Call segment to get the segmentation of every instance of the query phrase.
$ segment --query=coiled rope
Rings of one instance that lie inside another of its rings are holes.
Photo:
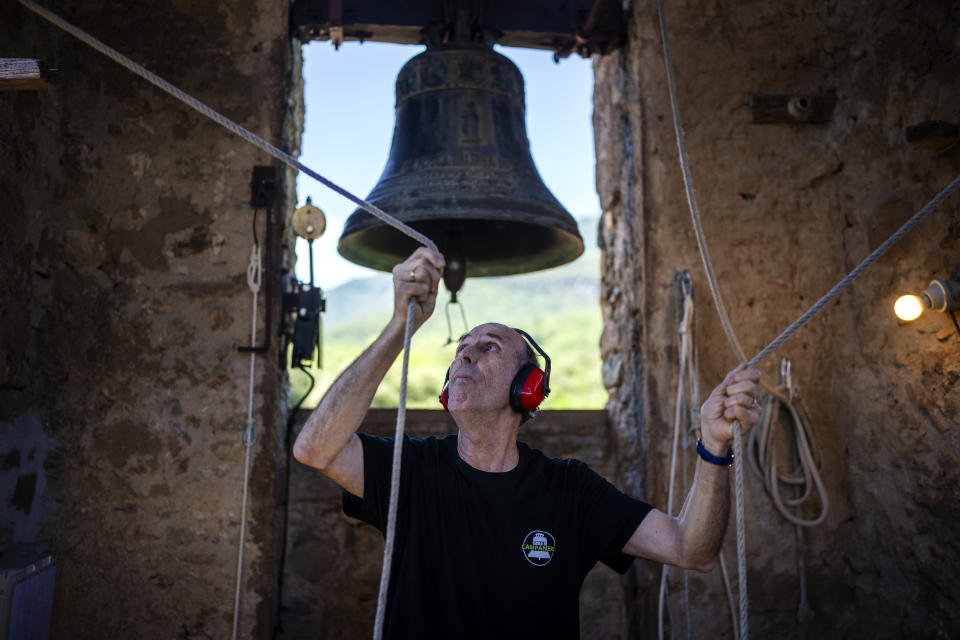
[[[796,526],[811,527],[821,524],[827,517],[829,510],[829,500],[818,471],[818,461],[812,445],[812,436],[808,414],[793,386],[789,359],[782,359],[779,385],[771,390],[765,399],[761,422],[748,435],[747,457],[753,472],[762,481],[776,508],[785,519]],[[787,437],[792,437],[797,460],[794,468],[784,472],[779,471],[775,452],[776,424],[780,421],[781,411],[788,417],[789,426],[784,429]],[[816,518],[806,519],[796,516],[786,507],[799,507],[813,494],[815,488],[820,504],[820,512]],[[780,488],[782,484],[804,488],[799,496],[788,498],[783,496]]]
[[[734,333],[718,287],[704,236],[691,178],[682,123],[679,110],[674,73],[665,15],[664,0],[658,0],[658,10],[665,65],[679,157],[685,189],[699,251],[718,315],[729,342],[741,361],[746,360],[745,353]],[[960,186],[960,176],[958,176],[922,208],[909,219],[892,235],[796,320],[776,338],[749,361],[748,367],[756,367],[803,325],[852,283],[859,276]],[[745,541],[743,471],[743,447],[741,426],[738,420],[733,423],[733,433],[735,478],[740,634],[740,640],[747,640],[749,636],[748,606]]]
[[[437,245],[429,238],[368,202],[358,197],[309,168],[294,157],[271,144],[130,59],[57,15],[27,0],[17,0],[22,5],[126,68],[285,164],[304,173],[349,200],[387,224],[434,251],[438,251]],[[378,640],[382,637],[383,621],[385,614],[387,585],[392,564],[393,544],[395,537],[397,502],[401,462],[402,444],[405,422],[405,401],[408,372],[408,355],[413,326],[416,298],[411,298],[408,304],[403,347],[404,352],[391,476],[391,487],[386,536],[374,636]],[[235,598],[234,624],[233,637],[236,638],[239,603],[240,566],[238,561],[238,592]],[[249,469],[249,445],[247,445],[247,460],[244,483],[246,488]],[[244,531],[244,517],[240,529]],[[239,555],[242,562],[242,547]]]
[[[747,456],[751,469],[761,482],[780,514],[794,526],[795,547],[799,594],[797,621],[803,624],[813,616],[807,598],[804,559],[804,528],[816,526],[825,521],[829,512],[829,499],[818,470],[819,462],[813,443],[813,437],[807,412],[793,385],[790,359],[782,358],[780,369],[780,384],[769,392],[764,401],[764,409],[760,423],[748,433]],[[793,461],[793,468],[783,473],[778,468],[775,439],[778,424],[783,427],[788,461]],[[789,507],[798,511],[812,495],[815,488],[820,504],[820,513],[816,518],[806,519],[794,514]],[[781,485],[794,487],[794,496],[788,498],[782,496]],[[796,496],[797,488],[802,488],[802,492]]]

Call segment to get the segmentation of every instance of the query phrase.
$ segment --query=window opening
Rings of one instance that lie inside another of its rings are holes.
[[[577,221],[585,249],[582,256],[567,265],[533,273],[499,278],[468,278],[458,297],[470,326],[491,320],[527,329],[553,357],[552,393],[544,409],[601,409],[608,398],[601,382],[599,343],[602,321],[599,299],[600,254],[595,237],[600,208],[594,185],[594,154],[591,116],[593,76],[590,61],[572,56],[555,65],[551,51],[495,47],[520,67],[526,86],[526,124],[534,161],[546,185]],[[324,167],[329,178],[363,196],[375,185],[386,161],[394,128],[394,87],[397,74],[406,61],[424,49],[420,46],[346,42],[337,51],[328,43],[313,43],[304,46],[305,121],[301,160],[309,166]],[[375,337],[392,314],[391,275],[355,265],[339,256],[336,247],[344,222],[356,207],[309,180],[298,181],[298,199],[301,206],[308,198],[326,214],[326,234],[314,242],[314,281],[323,289],[327,302],[323,320],[322,369],[309,368],[317,383],[300,407],[313,409],[334,379]],[[446,308],[450,295],[441,284],[436,311],[413,338],[407,404],[408,408],[438,409],[437,395],[454,352],[452,345],[444,347],[451,329],[456,339],[463,331],[460,309],[451,308],[449,329]],[[374,399],[373,407],[395,407],[398,398],[400,359],[386,376]],[[290,405],[298,403],[311,383],[300,370],[290,369]],[[310,282],[308,243],[297,239],[297,276],[301,281]]]

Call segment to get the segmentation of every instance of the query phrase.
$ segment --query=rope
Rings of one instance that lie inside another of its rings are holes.
[[[703,232],[691,178],[682,124],[676,92],[676,86],[665,15],[664,0],[658,0],[658,12],[672,112],[682,175],[700,255],[706,271],[708,283],[724,332],[741,361],[746,359],[742,347],[732,329],[726,309],[719,291]],[[733,425],[737,544],[739,604],[739,638],[745,640],[749,639],[748,605],[745,538],[742,460],[742,438],[740,421],[735,421]]]
[[[67,32],[273,157],[313,178],[387,224],[433,250],[439,251],[433,241],[370,203],[354,195],[311,169],[289,154],[281,150],[65,20],[28,0],[17,0],[23,6]],[[684,182],[700,252],[718,314],[729,341],[743,361],[743,352],[732,330],[712,269],[693,192],[680,117],[666,26],[663,0],[658,0],[660,22],[671,102]],[[749,362],[749,366],[755,367],[844,289],[867,268],[960,186],[959,176],[797,320]],[[737,507],[737,529],[738,571],[740,598],[740,637],[746,640],[749,636],[748,627],[745,558],[745,541],[743,529],[742,436],[740,422],[734,422],[733,429],[735,458],[740,461],[735,464]],[[401,456],[397,452],[403,443],[395,442],[393,476],[399,477]],[[401,404],[405,409],[406,363],[401,380]],[[398,411],[397,433],[402,435],[406,411]],[[392,538],[389,545],[385,546],[384,565],[392,563]],[[404,342],[404,358],[406,362],[411,331],[406,331]],[[408,306],[407,326],[412,327],[413,303]],[[390,510],[395,512],[394,486],[392,487]],[[384,605],[378,601],[378,618]],[[380,592],[385,594],[382,574]],[[251,421],[247,427],[256,435]],[[249,467],[249,457],[245,474],[245,485]],[[388,514],[388,532],[392,524]]]
[[[793,386],[789,359],[782,358],[780,369],[780,384],[766,395],[761,423],[748,434],[747,454],[751,469],[759,478],[778,511],[794,528],[795,550],[798,578],[799,600],[796,620],[802,625],[814,616],[808,603],[804,559],[804,528],[818,525],[825,521],[829,512],[828,497],[818,471],[819,462],[812,447],[812,437],[808,415]],[[782,425],[786,437],[787,459],[793,461],[793,468],[788,474],[778,471],[775,438],[777,424]],[[792,513],[788,506],[797,511],[813,493],[815,487],[820,503],[820,513],[815,519],[804,519]],[[781,496],[781,483],[796,488],[802,487],[802,492],[789,499]],[[785,414],[789,419],[784,422],[780,416]]]
[[[750,361],[750,367],[755,366],[761,362],[818,312],[844,290],[860,275],[875,262],[891,247],[901,239],[921,221],[934,210],[950,195],[960,187],[960,176],[958,176],[910,218],[892,235],[822,297]]]
[[[18,0],[22,5],[90,46],[135,74],[141,77],[270,155],[291,167],[299,170],[356,204],[385,223],[437,252],[437,246],[429,238],[393,217],[374,205],[356,196],[309,168],[294,157],[271,144],[130,59],[57,15],[35,4],[30,0]]]
[[[668,489],[667,514],[673,516],[674,491],[677,456],[685,403],[692,349],[691,340],[691,331],[694,309],[692,291],[686,287],[690,280],[684,280],[682,285],[683,289],[683,307],[682,318],[677,328],[679,340],[678,351],[679,368],[677,382],[674,422]],[[666,600],[669,565],[663,564],[658,599],[658,639],[664,640],[664,605]],[[675,631],[671,627],[671,635]]]
[[[429,238],[370,203],[354,195],[303,164],[293,157],[208,106],[57,15],[27,0],[17,0],[25,7],[179,100],[273,157],[293,168],[301,171],[352,202],[390,226],[434,251],[439,251],[437,245]],[[414,299],[408,305],[403,351],[404,359],[401,380],[392,473],[391,495],[388,513],[388,531],[386,540],[375,631],[375,639],[382,638],[382,622],[385,608],[386,590],[392,559],[397,497],[401,464],[402,437],[405,425],[405,402],[409,349],[413,323]],[[244,444],[247,448],[244,479],[243,510],[245,515],[249,474],[250,450],[257,436],[250,409],[248,420],[248,430],[244,436]],[[241,542],[238,560],[237,593],[235,599],[233,633],[235,638],[237,632],[245,518],[241,518]],[[253,354],[251,354],[251,406],[253,389]],[[253,435],[248,442],[248,432]],[[256,291],[253,298],[256,307]],[[250,343],[255,342],[255,334]]]
[[[398,406],[398,411],[392,462],[390,493],[386,534],[384,559],[382,568],[374,630],[374,639],[380,640],[382,637],[386,606],[387,591],[392,565],[392,551],[394,547],[397,515],[403,438],[406,409],[407,374],[409,361],[409,345],[412,338],[415,300],[411,298],[408,304],[405,328],[401,379]],[[390,553],[385,552],[389,549]]]
[[[699,410],[700,401],[698,360],[695,337],[695,297],[689,271],[677,275],[680,293],[676,307],[682,307],[682,316],[677,320],[679,366],[674,419],[674,429],[669,478],[667,513],[672,516],[678,444],[681,434],[681,423],[686,420],[687,428],[683,430],[683,449],[689,449],[693,443],[687,436],[692,432],[696,432],[700,421]],[[658,602],[658,639],[664,640],[664,607],[669,605],[667,598],[669,565],[664,565],[661,577]],[[737,614],[722,554],[719,554],[723,582],[730,606],[734,640],[737,636],[736,620]],[[693,636],[690,609],[688,571],[684,569],[684,607],[687,637]],[[686,457],[683,457],[684,494],[688,491],[686,485],[687,474]],[[677,634],[671,625],[671,638]]]
[[[698,247],[716,309],[724,331],[732,347],[742,362],[746,360],[745,353],[734,333],[717,283],[704,236],[691,178],[682,123],[680,116],[663,0],[658,0],[658,10],[667,79],[682,175]],[[844,290],[861,274],[960,186],[960,175],[917,212],[890,237],[768,345],[749,361],[748,367],[756,367],[760,363],[818,312]],[[740,639],[745,640],[749,639],[748,600],[746,578],[746,560],[744,524],[743,453],[742,435],[740,421],[735,421],[733,426],[735,473],[738,573],[740,621]]]
[[[811,527],[821,524],[827,517],[829,510],[828,496],[818,471],[818,462],[812,449],[812,434],[807,413],[792,385],[789,359],[781,361],[781,384],[770,392],[764,400],[762,418],[758,426],[749,433],[747,454],[751,469],[762,482],[777,509],[785,519],[796,526]],[[781,409],[785,409],[790,425],[783,424],[787,437],[788,459],[797,459],[797,465],[787,473],[781,473],[778,469],[775,441],[776,426],[780,421]],[[815,487],[821,507],[819,515],[813,519],[804,519],[794,515],[788,507],[799,508],[812,494]],[[802,486],[804,491],[798,496],[791,498],[784,498],[780,488],[781,484],[797,487]]]
[[[232,638],[236,640],[238,634],[246,525],[246,517],[252,449],[257,439],[254,411],[255,367],[255,353],[251,351],[250,356],[247,421],[242,440],[245,450],[244,472],[240,518],[240,523],[232,633]],[[261,249],[258,242],[251,249],[250,261],[247,270],[247,282],[252,295],[251,330],[250,344],[256,344],[258,298],[262,277]]]

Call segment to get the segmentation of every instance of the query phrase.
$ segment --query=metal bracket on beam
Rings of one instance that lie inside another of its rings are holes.
[[[331,42],[337,51],[342,44],[344,39],[343,18],[343,11],[342,0],[329,0],[329,34]]]

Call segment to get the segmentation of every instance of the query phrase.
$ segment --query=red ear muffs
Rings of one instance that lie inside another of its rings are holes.
[[[527,362],[522,366],[511,383],[510,392],[510,405],[513,410],[522,414],[535,410],[545,398],[544,388],[545,374],[541,369]]]
[[[448,406],[449,393],[448,389],[449,385],[449,377],[450,371],[448,367],[445,378],[443,387],[439,396],[439,400],[444,409],[445,410],[449,411]]]
[[[527,333],[519,329],[513,329],[523,336],[544,359],[547,367],[545,371],[530,363],[524,364],[515,376],[510,387],[509,400],[511,408],[515,411],[525,416],[524,421],[532,419],[532,413],[550,393],[549,380],[551,362],[549,357]],[[444,409],[448,411],[450,369],[448,367],[443,386],[438,398]]]

